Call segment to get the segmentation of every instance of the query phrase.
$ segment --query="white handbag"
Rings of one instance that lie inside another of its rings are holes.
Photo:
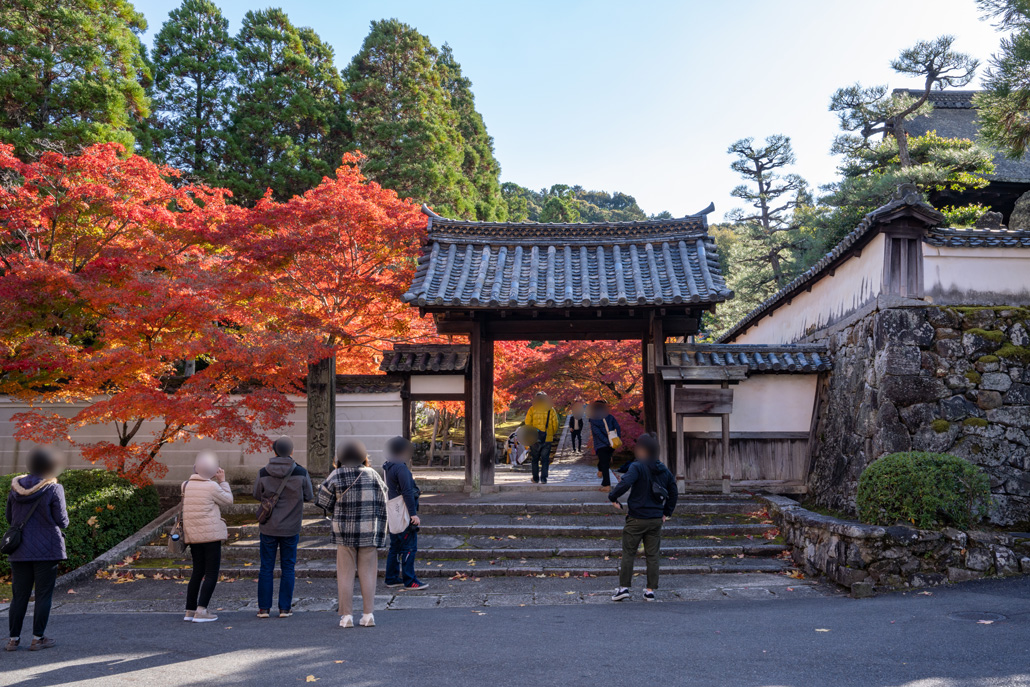
[[[411,518],[402,494],[397,496],[388,500],[386,506],[387,513],[388,529],[391,534],[400,534],[407,530],[411,522]]]

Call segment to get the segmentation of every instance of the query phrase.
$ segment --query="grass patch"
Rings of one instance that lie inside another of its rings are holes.
[[[931,427],[935,432],[939,434],[948,432],[950,428],[950,424],[947,420],[941,419],[936,419],[931,423]]]
[[[970,370],[965,373],[965,378],[969,381],[974,384],[979,384],[981,380],[981,376],[980,373],[974,370]]]
[[[996,352],[996,356],[1000,358],[1013,359],[1018,360],[1025,364],[1030,364],[1030,348],[1018,346],[1010,343],[1004,343]]]
[[[977,417],[970,417],[963,420],[963,425],[971,427],[987,427],[989,423],[986,419]]]
[[[992,363],[997,363],[1001,359],[996,355],[985,355],[978,358],[977,362],[985,364]]]

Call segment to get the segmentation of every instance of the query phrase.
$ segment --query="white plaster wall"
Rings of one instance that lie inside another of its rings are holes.
[[[802,292],[794,297],[790,304],[784,303],[728,343],[778,344],[798,341],[808,333],[839,320],[875,299],[880,294],[883,269],[885,240],[883,234],[878,234],[863,248],[860,256],[853,256],[837,267],[833,276],[828,275],[813,283],[811,292]]]
[[[386,439],[402,433],[402,408],[399,391],[390,393],[342,394],[337,397],[337,439],[354,438],[361,440],[369,451],[371,462],[377,466],[383,463],[382,449]],[[191,475],[193,462],[199,450],[213,450],[230,478],[249,478],[265,465],[271,452],[249,453],[239,446],[204,438],[164,446],[158,459],[169,467],[169,473],[158,482],[179,483]],[[31,443],[16,441],[13,437],[15,427],[12,416],[30,410],[29,405],[0,395],[0,475],[24,470],[28,450],[32,447]],[[271,439],[286,434],[294,439],[295,447],[294,458],[302,465],[306,465],[306,404],[303,398],[293,398],[295,409],[290,418],[291,426],[266,433]],[[90,425],[73,431],[73,438],[79,442],[118,441],[113,425]],[[70,445],[56,446],[66,454],[71,468],[91,467]],[[48,408],[66,415],[74,414],[84,404],[71,404]],[[158,425],[144,425],[139,431],[144,436],[152,434]]]
[[[412,375],[410,379],[410,391],[414,394],[463,394],[465,390],[465,379],[463,375]]]
[[[756,374],[735,385],[730,385],[733,392],[733,411],[730,416],[730,432],[810,432],[818,374]],[[689,433],[706,432],[721,432],[721,417],[687,417],[682,419],[684,431]],[[718,385],[697,385],[702,388],[719,388]],[[675,418],[671,422],[675,428]]]
[[[924,269],[924,293],[927,300],[937,303],[975,305],[1010,305],[1030,303],[1030,249],[1023,248],[947,247],[938,247],[923,243]]]

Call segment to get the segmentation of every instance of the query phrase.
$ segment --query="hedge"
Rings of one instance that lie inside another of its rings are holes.
[[[68,558],[61,566],[62,573],[74,569],[92,560],[142,528],[160,514],[158,493],[153,486],[138,488],[119,476],[102,469],[87,470],[67,470],[58,479],[64,487],[70,523],[65,532],[66,547]],[[5,504],[11,481],[16,475],[0,476],[0,494],[4,495]],[[6,556],[0,554],[0,576],[9,575],[10,567]],[[5,531],[8,526],[4,511],[0,509],[0,531]]]
[[[877,525],[892,525],[900,522],[922,528],[945,526],[967,528],[979,522],[987,513],[990,502],[990,489],[988,477],[976,466],[954,455],[916,452],[903,452],[883,456],[867,467],[860,477],[857,494],[857,503],[860,519],[864,522]]]

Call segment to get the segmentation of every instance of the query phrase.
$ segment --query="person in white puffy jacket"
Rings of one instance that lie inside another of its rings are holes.
[[[219,574],[222,544],[228,537],[227,526],[221,515],[220,507],[233,504],[233,497],[230,485],[226,482],[224,470],[218,467],[217,459],[213,453],[203,452],[197,457],[194,467],[195,472],[183,485],[183,536],[190,549],[193,563],[192,573],[187,587],[185,620],[195,622],[210,622],[218,619],[207,610]]]

